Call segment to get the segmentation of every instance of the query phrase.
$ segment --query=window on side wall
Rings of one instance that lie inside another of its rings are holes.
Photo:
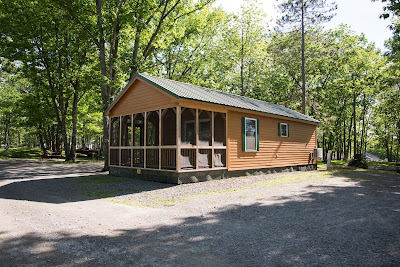
[[[259,149],[259,123],[257,119],[244,117],[242,119],[242,150],[245,151],[258,151]]]
[[[279,123],[279,136],[284,137],[289,137],[289,124],[285,123]]]

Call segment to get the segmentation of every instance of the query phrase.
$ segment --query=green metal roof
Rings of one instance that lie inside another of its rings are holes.
[[[318,123],[319,121],[290,109],[280,105],[274,104],[259,100],[224,92],[190,84],[180,82],[164,78],[151,76],[147,74],[138,73],[132,78],[139,77],[149,82],[164,91],[177,98],[187,99],[216,104],[254,111],[297,119]],[[114,100],[117,101],[119,96]]]

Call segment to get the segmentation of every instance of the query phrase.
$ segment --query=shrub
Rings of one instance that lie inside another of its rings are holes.
[[[363,154],[355,154],[353,158],[353,160],[352,158],[348,164],[348,166],[353,166],[362,168],[366,169],[368,168],[368,164],[366,158]]]

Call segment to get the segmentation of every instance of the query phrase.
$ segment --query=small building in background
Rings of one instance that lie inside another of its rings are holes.
[[[311,170],[316,169],[317,162],[315,149],[317,145],[316,129],[319,121],[282,106],[250,98],[171,80],[137,73],[105,112],[110,119],[110,144],[108,153],[111,175],[130,176],[148,180],[178,184],[247,175],[255,175],[280,171]]]

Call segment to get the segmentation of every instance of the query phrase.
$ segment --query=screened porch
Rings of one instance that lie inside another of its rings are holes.
[[[190,171],[198,171],[212,169],[226,169],[226,113],[181,107],[174,107],[110,118],[110,139],[109,160],[110,166],[141,169],[152,169],[181,172]]]

